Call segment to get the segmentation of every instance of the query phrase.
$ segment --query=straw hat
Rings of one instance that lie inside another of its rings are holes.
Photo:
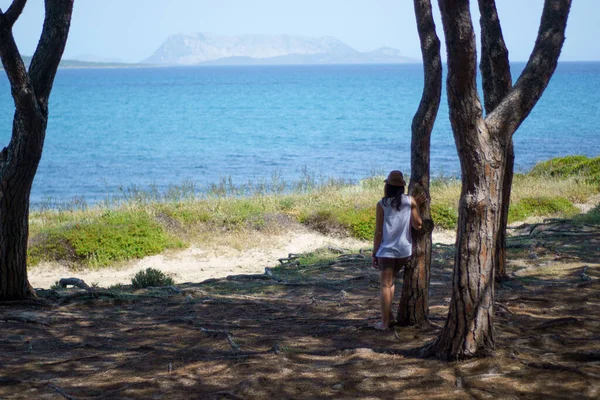
[[[389,173],[388,177],[383,181],[386,183],[390,185],[397,186],[406,186],[406,183],[403,177],[403,175],[401,171],[398,170],[394,170]]]

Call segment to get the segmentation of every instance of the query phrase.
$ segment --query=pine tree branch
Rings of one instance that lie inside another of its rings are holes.
[[[2,64],[11,86],[11,92],[17,112],[30,118],[35,114],[36,104],[33,87],[30,80],[24,63],[17,46],[12,31],[12,26],[9,21],[6,14],[0,14],[0,56]]]
[[[447,92],[450,103],[455,102],[459,99],[465,99],[462,104],[450,104],[450,118],[454,132],[472,131],[463,128],[460,124],[465,121],[480,121],[483,115],[482,108],[476,86],[477,64],[475,37],[470,10],[469,0],[438,0],[441,13],[448,56],[447,61],[448,74],[447,79]]]
[[[556,68],[561,50],[564,43],[566,26],[572,0],[545,0],[539,31],[533,51],[525,68],[512,89],[492,112],[486,117],[487,126],[494,126],[497,132],[506,132],[511,137],[529,114],[541,96]]]
[[[28,0],[14,0],[4,15],[8,24],[12,27],[17,20],[21,14]]]
[[[29,73],[34,90],[36,94],[37,100],[45,115],[47,115],[48,98],[50,94],[59,64],[67,41],[70,25],[74,0],[45,0],[45,18],[40,40],[32,58]]]
[[[482,76],[485,109],[488,114],[492,111],[509,92],[512,87],[512,80],[509,61],[508,52],[503,36],[500,22],[496,7],[495,0],[478,0],[480,13],[481,39],[481,52],[480,69]]]

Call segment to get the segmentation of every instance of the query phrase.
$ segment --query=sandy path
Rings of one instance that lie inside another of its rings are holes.
[[[96,270],[72,271],[64,266],[55,264],[46,264],[29,270],[29,280],[34,288],[47,288],[61,278],[68,277],[77,277],[89,284],[97,283],[104,288],[118,283],[127,284],[131,283],[131,278],[139,271],[149,267],[158,269],[173,277],[176,283],[187,282],[198,282],[206,279],[236,274],[251,273],[263,273],[265,267],[278,265],[278,258],[287,257],[289,253],[298,253],[309,252],[322,247],[330,245],[351,249],[366,248],[370,246],[369,242],[352,239],[338,239],[329,237],[312,232],[297,232],[267,238],[257,238],[258,243],[268,241],[269,245],[261,248],[253,248],[241,251],[230,247],[208,248],[193,246],[182,251],[166,253],[147,257],[127,264],[119,268],[105,268]]]
[[[29,270],[29,280],[34,288],[48,288],[61,278],[74,277],[82,279],[88,284],[97,283],[103,287],[118,284],[131,284],[131,279],[138,271],[151,267],[159,270],[173,277],[176,283],[189,282],[198,282],[211,278],[223,277],[229,275],[263,273],[265,267],[277,266],[279,258],[287,257],[289,253],[301,253],[313,251],[330,245],[349,249],[372,248],[371,241],[361,241],[350,238],[343,239],[328,237],[312,231],[299,231],[277,236],[257,237],[254,243],[263,243],[262,246],[241,251],[229,247],[209,248],[193,246],[182,251],[166,253],[131,262],[119,268],[106,268],[94,270],[73,271],[62,265],[56,264],[44,264]],[[454,232],[435,232],[433,242],[454,243]]]

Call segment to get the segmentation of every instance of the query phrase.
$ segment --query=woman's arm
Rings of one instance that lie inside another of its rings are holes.
[[[417,230],[421,230],[422,226],[422,220],[420,214],[420,206],[426,201],[426,197],[425,193],[422,193],[415,197],[411,197],[411,223],[413,228]]]
[[[383,226],[384,214],[383,209],[380,203],[377,203],[376,212],[376,221],[374,237],[373,253],[372,255],[374,259],[381,243],[383,234]]]

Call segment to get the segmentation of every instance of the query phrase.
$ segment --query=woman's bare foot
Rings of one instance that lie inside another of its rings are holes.
[[[389,325],[381,321],[377,321],[379,322],[371,323],[370,326],[374,329],[382,331],[386,331],[389,330]]]
[[[389,318],[389,322],[388,325],[390,325],[390,326],[395,324],[396,323],[396,319],[395,319],[393,314],[390,310]]]

